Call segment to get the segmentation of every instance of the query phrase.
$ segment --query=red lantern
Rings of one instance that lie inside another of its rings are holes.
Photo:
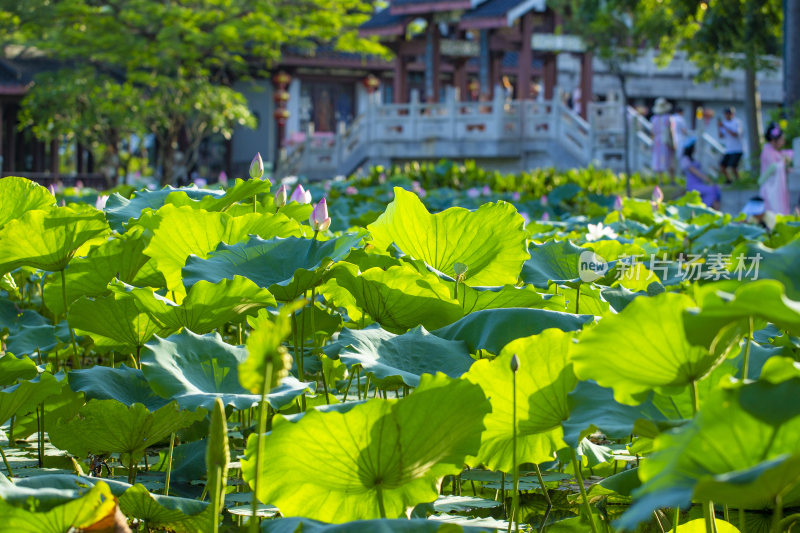
[[[273,98],[277,105],[285,105],[288,101],[290,96],[288,92],[284,89],[279,89],[275,91]]]
[[[284,126],[290,115],[289,111],[284,108],[279,108],[275,110],[273,115],[276,121],[279,126]]]
[[[286,87],[290,83],[291,79],[290,75],[283,71],[279,71],[273,76],[272,80],[278,87],[282,89]]]
[[[368,93],[371,94],[377,90],[380,85],[380,80],[374,75],[370,73],[370,74],[363,79],[362,82]]]
[[[469,83],[467,87],[469,91],[470,95],[473,99],[477,99],[479,95],[480,91],[480,84],[478,80],[472,79]]]

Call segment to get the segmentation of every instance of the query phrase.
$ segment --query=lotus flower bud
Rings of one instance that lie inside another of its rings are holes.
[[[656,186],[653,191],[651,199],[653,202],[660,203],[663,201],[664,197],[663,193],[659,186]]]
[[[109,197],[108,195],[98,195],[97,199],[96,200],[96,209],[101,210],[105,208],[107,201]]]
[[[550,220],[550,217],[548,212],[544,212],[541,218],[542,221],[546,221],[545,222]]]
[[[218,181],[222,186],[227,187],[228,184],[228,180],[227,175],[225,171],[221,171],[219,175]]]
[[[314,208],[310,216],[309,221],[311,226],[314,231],[326,231],[330,225],[331,221],[328,215],[327,204],[325,198],[322,198]]]
[[[310,192],[305,190],[299,183],[291,195],[290,200],[302,204],[309,204],[312,202],[312,198]]]
[[[514,354],[510,362],[510,366],[511,370],[515,373],[519,370],[520,366],[520,361],[517,355],[518,354]]]
[[[256,179],[261,179],[264,173],[264,167],[262,159],[260,153],[257,153],[253,159],[250,166],[249,170],[249,174],[251,178]]]
[[[490,196],[491,194],[491,190],[489,186],[488,185],[484,185],[481,190],[481,194],[484,196]]]
[[[48,188],[51,195],[55,197],[56,193],[56,189],[54,184],[51,183]]]
[[[540,202],[542,206],[547,206],[548,204],[548,200],[547,195],[544,195],[540,198]]]
[[[623,207],[623,203],[622,199],[620,195],[617,195],[615,199],[614,206],[614,210],[617,211],[622,211]]]
[[[275,194],[274,199],[275,206],[278,208],[284,207],[287,203],[288,189],[286,185],[282,184]]]

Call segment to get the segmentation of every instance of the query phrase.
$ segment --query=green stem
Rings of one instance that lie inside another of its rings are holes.
[[[39,425],[40,429],[39,434],[37,437],[38,443],[38,448],[39,460],[40,468],[44,466],[45,446],[44,440],[45,430],[45,406],[43,401],[40,407],[41,411],[41,414],[39,414],[39,409],[37,406],[37,417],[39,421]]]
[[[591,507],[588,500],[588,496],[585,489],[584,482],[581,472],[581,465],[576,450],[571,448],[573,466],[575,474],[576,480],[578,484],[582,500],[582,504],[593,533],[598,533],[591,510]]]
[[[296,313],[292,313],[293,336],[295,361],[296,361],[298,373],[298,379],[303,382],[305,378],[304,366],[304,362],[302,348],[302,343],[298,339],[300,332],[298,326]],[[301,395],[301,410],[305,412],[306,406],[306,401],[305,394],[304,391]]]
[[[739,520],[738,527],[740,531],[740,533],[746,533],[746,513],[744,508],[740,507],[738,510],[738,516]]]
[[[690,391],[692,403],[693,412],[693,416],[696,415],[700,408],[698,389],[697,381],[692,379]]]
[[[730,522],[730,518],[728,505],[727,504],[723,504],[723,517],[726,522]]]
[[[253,209],[253,213],[257,213],[257,195],[254,195],[253,198],[254,202]]]
[[[512,371],[512,436],[512,449],[513,469],[512,473],[513,479],[512,508],[511,519],[508,530],[510,533],[512,524],[514,524],[516,533],[519,531],[518,511],[519,499],[519,471],[517,457],[517,414],[517,394],[516,371]]]
[[[273,362],[269,358],[266,363],[264,378],[261,389],[261,397],[259,407],[259,415],[257,431],[256,464],[256,474],[253,487],[253,494],[251,507],[252,515],[250,522],[250,533],[256,533],[259,531],[259,524],[256,516],[258,501],[257,495],[259,491],[264,459],[262,450],[266,429],[267,417],[266,398],[270,391],[273,371]]]
[[[167,496],[169,495],[170,482],[172,465],[173,459],[174,443],[175,439],[175,433],[173,432],[170,437],[170,442],[167,461],[167,468],[165,482],[164,491],[164,495]]]
[[[386,518],[386,513],[383,499],[383,495],[381,486],[377,484],[376,490],[377,488],[377,497],[379,509],[380,514],[381,518]]]
[[[131,455],[128,467],[128,484],[133,485],[135,482],[136,475],[135,466],[133,459],[133,456]]]
[[[136,355],[135,360],[137,369],[141,370],[141,346],[137,345],[136,350]]]
[[[539,483],[541,487],[548,506],[553,506],[549,495],[549,491],[548,491],[540,469],[538,464],[534,464],[535,470],[537,477]]]
[[[238,345],[242,345],[243,343],[242,327],[242,323],[240,321],[237,326],[237,341]]]
[[[354,372],[353,373],[352,370],[349,373],[350,375],[346,389],[344,393],[342,403],[346,402],[347,396],[353,380]]]
[[[680,508],[676,507],[674,511],[673,527],[672,529],[673,533],[677,533],[678,528],[680,520]]]
[[[2,447],[0,447],[0,456],[2,456],[2,460],[8,472],[9,477],[13,477],[13,473],[7,459]]]
[[[581,286],[579,283],[576,290],[576,307],[575,314],[579,314],[580,293]]]
[[[782,494],[779,493],[775,498],[775,508],[773,514],[772,520],[771,533],[781,533],[782,529],[781,524],[783,516],[783,511]]]
[[[708,500],[702,504],[703,510],[703,514],[705,522],[706,528],[706,533],[716,533],[716,523],[714,507],[713,501]]]
[[[752,316],[749,319],[749,324],[748,335],[746,339],[746,343],[744,357],[742,373],[742,379],[747,381],[748,377],[749,364],[751,349],[751,345],[753,334],[753,330],[754,326]]]
[[[212,503],[213,507],[212,522],[212,529],[213,533],[219,533],[220,510],[220,500],[225,496],[220,493],[222,492],[221,487],[222,482],[223,466],[216,466],[215,469],[216,470],[214,494],[216,495],[213,499]],[[257,523],[255,513],[254,513],[250,523]]]
[[[65,320],[67,321],[68,329],[70,333],[73,352],[72,360],[73,370],[80,369],[80,366],[78,358],[77,346],[73,329],[70,327],[68,317],[68,304],[66,294],[66,281],[65,270],[61,269],[60,271],[62,283],[62,296],[64,304]]]

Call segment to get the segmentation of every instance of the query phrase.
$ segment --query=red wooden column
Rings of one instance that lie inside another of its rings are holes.
[[[588,103],[591,102],[593,93],[592,84],[593,74],[592,53],[588,51],[581,55],[580,87],[581,91],[581,109],[580,114],[582,118],[586,119],[587,117]]]
[[[533,18],[531,13],[524,15],[521,22],[522,26],[521,31],[522,36],[521,41],[522,43],[518,58],[517,87],[517,98],[523,100],[530,98],[530,87],[532,75],[532,69],[533,51],[531,46],[531,42],[533,30]]]
[[[393,99],[394,103],[407,103],[408,99],[407,80],[407,58],[402,53],[398,52],[396,56],[394,68],[393,91]]]
[[[425,100],[430,103],[439,101],[440,85],[440,78],[441,52],[440,45],[441,37],[438,26],[434,21],[433,17],[429,17],[426,32],[425,55]]]
[[[468,85],[467,80],[466,59],[459,59],[455,61],[455,65],[453,78],[454,86],[458,89],[459,97],[459,101],[468,101]]]
[[[501,51],[492,53],[491,70],[491,80],[490,97],[494,99],[494,91],[497,86],[502,85],[502,64],[504,52]]]
[[[546,53],[544,56],[544,66],[543,70],[544,86],[544,96],[548,101],[554,97],[554,90],[557,83],[557,68],[556,55],[553,53]]]

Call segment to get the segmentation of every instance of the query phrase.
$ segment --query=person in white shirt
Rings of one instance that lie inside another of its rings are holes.
[[[742,126],[740,121],[735,116],[735,109],[732,107],[724,109],[724,119],[718,119],[718,124],[719,136],[723,144],[725,151],[724,155],[720,163],[720,171],[727,183],[733,183],[728,172],[730,170],[735,180],[739,180],[738,166],[741,159],[743,150],[742,139]]]
[[[688,130],[686,122],[683,116],[683,107],[677,106],[670,117],[673,140],[673,146],[676,147],[676,152],[684,146],[688,138]]]

